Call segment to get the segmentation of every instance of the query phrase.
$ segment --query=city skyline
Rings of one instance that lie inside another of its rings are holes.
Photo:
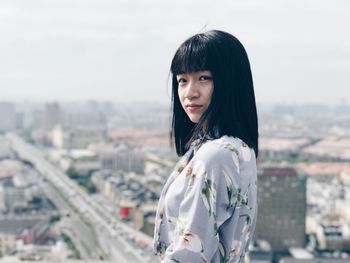
[[[152,241],[157,205],[163,186],[177,161],[181,161],[169,139],[169,112],[167,107],[145,103],[141,105],[102,103],[91,101],[84,103],[46,103],[42,105],[27,105],[0,101],[0,222],[0,262],[9,262],[8,256],[15,260],[39,258],[45,261],[76,259],[80,262],[106,260],[122,262],[153,262],[155,258],[152,248]],[[248,255],[251,262],[264,258],[266,262],[275,263],[290,260],[298,263],[300,253],[314,260],[327,262],[331,257],[338,262],[349,260],[350,234],[350,194],[350,138],[349,105],[339,105],[333,108],[317,105],[292,106],[281,104],[269,110],[260,110],[259,153],[257,160],[258,190],[259,207],[264,207],[265,213],[261,213],[253,243]],[[44,219],[33,226],[28,219]],[[274,223],[274,235],[270,235],[270,222]],[[27,225],[26,229],[15,227]]]
[[[47,3],[39,1],[13,1],[5,0],[0,3],[0,57],[0,96],[2,100],[67,101],[81,100],[114,101],[157,101],[167,104],[171,98],[169,72],[170,61],[177,47],[190,35],[206,30],[215,29],[225,30],[237,36],[245,46],[251,62],[257,102],[267,104],[279,102],[286,103],[322,103],[333,104],[350,101],[350,93],[345,91],[350,79],[347,73],[350,59],[350,37],[344,33],[345,25],[350,23],[350,19],[347,15],[350,5],[347,1],[320,1],[297,2],[289,0],[282,3],[273,0],[263,1],[224,1],[219,5],[214,5],[209,1],[181,1],[165,2],[154,0],[150,2],[106,1],[51,1]]]

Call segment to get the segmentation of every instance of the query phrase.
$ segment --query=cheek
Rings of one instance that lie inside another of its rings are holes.
[[[209,87],[206,94],[206,99],[207,97],[208,102],[210,102],[213,94],[213,86],[212,86],[210,87]]]
[[[178,88],[178,96],[181,103],[182,105],[183,103],[184,98],[183,93],[180,88],[179,90]]]

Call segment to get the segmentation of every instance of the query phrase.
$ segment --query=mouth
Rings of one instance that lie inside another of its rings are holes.
[[[186,107],[202,107],[202,105],[194,104],[187,104]]]
[[[196,110],[202,107],[202,105],[190,104],[191,105],[186,105],[186,108],[191,111],[194,110]]]

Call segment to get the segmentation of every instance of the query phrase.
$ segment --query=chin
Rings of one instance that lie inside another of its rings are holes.
[[[196,117],[193,117],[189,116],[190,121],[194,123],[198,123],[200,118]]]

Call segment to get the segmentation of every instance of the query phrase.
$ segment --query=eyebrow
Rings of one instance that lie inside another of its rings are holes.
[[[197,70],[199,71],[191,72],[180,72],[175,74],[176,77],[180,75],[184,75],[188,74],[201,72],[210,75],[208,74],[212,75],[212,74],[210,70]]]

